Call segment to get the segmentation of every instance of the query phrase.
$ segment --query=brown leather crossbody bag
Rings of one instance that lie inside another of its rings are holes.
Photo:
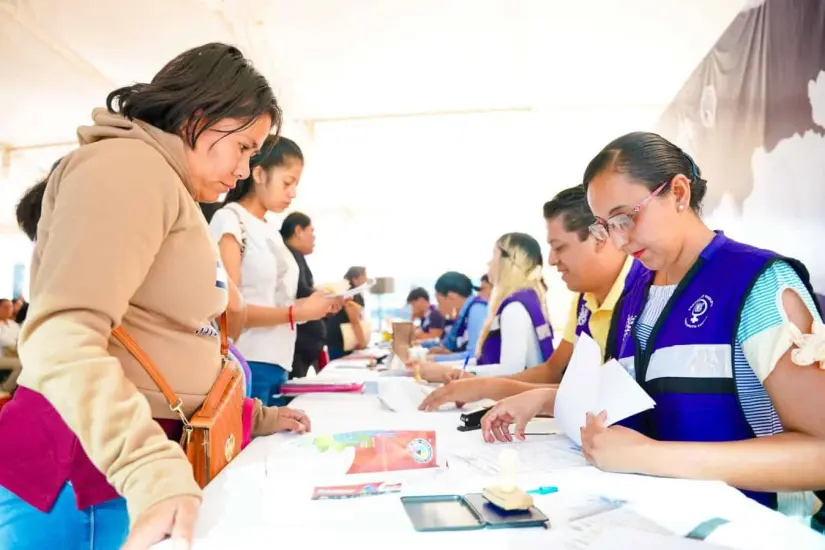
[[[112,334],[123,347],[132,354],[157,386],[167,401],[171,410],[178,415],[183,425],[181,445],[192,466],[195,479],[201,487],[205,487],[240,452],[243,433],[242,419],[244,394],[241,370],[228,357],[227,317],[225,312],[219,319],[221,346],[220,351],[223,363],[217,379],[199,409],[188,420],[182,410],[182,401],[160,373],[155,364],[129,334],[121,327],[115,328]]]

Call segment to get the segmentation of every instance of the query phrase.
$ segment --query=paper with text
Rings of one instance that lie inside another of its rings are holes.
[[[601,350],[594,340],[585,334],[581,334],[578,339],[572,356],[557,392],[554,410],[554,414],[563,433],[579,445],[581,445],[580,429],[585,426],[587,413],[607,412],[608,420],[606,424],[610,425],[655,406],[654,401],[624,369],[619,363],[613,360],[602,366],[601,360],[602,354]]]
[[[722,550],[729,547],[720,546],[706,542],[672,535],[668,535],[641,530],[625,526],[612,526],[601,531],[597,539],[589,546],[589,550]]]
[[[484,442],[480,437],[471,443],[466,443],[459,449],[449,453],[448,464],[451,469],[458,463],[480,474],[487,476],[497,476],[499,472],[500,453],[503,448],[511,448],[518,453],[518,474],[542,473],[565,468],[588,466],[587,462],[579,450],[564,436],[553,435],[549,436],[536,436],[527,440],[493,444]]]

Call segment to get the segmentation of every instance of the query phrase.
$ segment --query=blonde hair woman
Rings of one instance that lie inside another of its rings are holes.
[[[489,266],[488,277],[493,286],[491,298],[488,308],[489,314],[474,350],[477,359],[474,365],[459,370],[428,362],[419,366],[420,375],[430,381],[461,378],[468,375],[485,376],[504,376],[513,374],[546,361],[553,352],[553,333],[545,305],[546,289],[541,274],[543,263],[540,245],[533,237],[523,233],[507,233],[497,240]]]
[[[523,233],[509,233],[502,236],[496,243],[489,267],[488,276],[493,286],[489,307],[490,314],[480,337],[476,352],[478,368],[476,374],[491,376],[498,376],[516,373],[528,367],[546,361],[553,352],[553,335],[546,306],[546,287],[542,277],[543,260],[539,243],[532,237]]]

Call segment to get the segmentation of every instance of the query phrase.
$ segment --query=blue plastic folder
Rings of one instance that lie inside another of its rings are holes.
[[[491,504],[479,493],[464,495],[429,495],[400,497],[402,504],[416,531],[427,532],[471,530],[491,528],[547,527],[548,518],[534,506],[525,511],[505,511]]]

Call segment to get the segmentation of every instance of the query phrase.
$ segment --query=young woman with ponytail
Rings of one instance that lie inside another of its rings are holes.
[[[251,395],[270,405],[283,405],[285,401],[278,396],[292,369],[296,338],[296,323],[320,319],[340,308],[340,303],[318,292],[302,299],[297,299],[299,267],[280,234],[280,223],[269,223],[267,213],[280,213],[287,209],[295,195],[303,168],[303,154],[297,144],[290,139],[271,135],[266,138],[260,154],[251,160],[248,177],[239,181],[227,194],[223,207],[212,215],[210,230],[219,247],[222,261],[230,280],[238,287],[247,307],[244,329],[235,344],[248,363],[251,371]]]

